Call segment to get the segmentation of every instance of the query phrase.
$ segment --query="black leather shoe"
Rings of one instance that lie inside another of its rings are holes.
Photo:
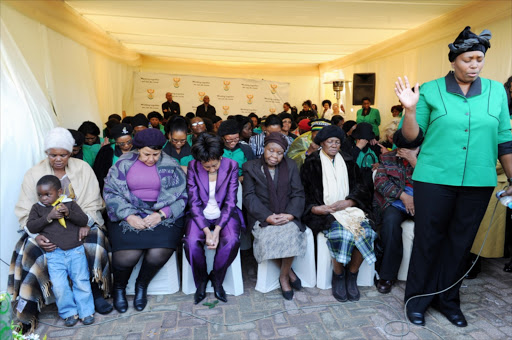
[[[376,286],[377,287],[377,291],[382,294],[386,294],[390,293],[394,282],[393,280],[387,280],[379,279]]]
[[[227,302],[227,298],[225,290],[224,290],[222,285],[221,285],[218,287],[213,286],[214,290],[214,294],[217,299],[225,303]]]
[[[289,291],[285,291],[282,287],[281,282],[280,283],[280,287],[282,292],[282,296],[287,300],[291,300],[293,299],[293,295],[294,295],[293,289]]]
[[[290,269],[295,275],[296,276],[296,280],[292,282],[290,279],[290,284],[293,289],[297,290],[301,290],[302,288],[301,281],[299,277],[297,275],[293,270],[294,269]]]
[[[143,311],[147,304],[147,285],[143,283],[139,282],[137,283],[136,281],[135,290],[135,295],[133,303],[134,304],[134,308],[138,311]]]
[[[203,300],[206,298],[206,288],[208,281],[208,279],[205,279],[207,280],[203,282],[198,286],[194,295],[194,304],[198,304]]]
[[[425,320],[424,313],[418,312],[413,312],[407,311],[407,317],[412,324],[419,326],[424,326],[425,324]]]
[[[349,270],[345,270],[346,274],[346,290],[347,292],[348,300],[353,301],[358,301],[360,298],[360,293],[357,286],[357,280],[358,272],[352,274]]]
[[[445,314],[443,313],[444,316],[454,325],[458,327],[465,327],[468,325],[467,321],[462,313],[455,314],[451,315]]]
[[[126,293],[125,288],[122,288],[114,287],[112,294],[113,296],[113,303],[116,310],[120,313],[124,313],[126,312],[128,307],[128,303],[126,297]]]
[[[348,300],[345,280],[345,276],[346,270],[344,270],[342,274],[338,275],[337,274],[333,272],[332,277],[331,283],[332,285],[332,292],[333,296],[337,301],[341,302],[345,302]]]

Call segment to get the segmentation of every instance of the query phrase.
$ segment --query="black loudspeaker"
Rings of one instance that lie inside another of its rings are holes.
[[[353,105],[362,105],[362,98],[366,97],[370,98],[371,105],[375,103],[375,95],[376,73],[353,73]]]

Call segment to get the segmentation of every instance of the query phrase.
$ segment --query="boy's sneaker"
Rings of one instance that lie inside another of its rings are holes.
[[[94,316],[92,315],[85,317],[82,321],[83,324],[86,325],[90,325],[94,323]]]
[[[73,315],[75,316],[71,316],[65,319],[65,326],[69,327],[73,327],[78,321],[78,315]]]

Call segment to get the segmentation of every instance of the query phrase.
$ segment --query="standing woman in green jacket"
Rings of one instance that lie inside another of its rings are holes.
[[[380,134],[379,127],[381,123],[381,119],[379,110],[374,108],[370,107],[371,103],[370,98],[364,97],[362,100],[362,109],[357,111],[357,116],[356,123],[369,123],[372,125],[373,131],[376,137],[375,140],[376,141],[380,140]],[[377,143],[376,142],[371,144],[373,145]]]
[[[460,307],[459,289],[462,280],[446,292],[433,296],[413,297],[443,290],[455,284],[465,273],[465,263],[480,223],[485,213],[490,197],[497,182],[495,167],[498,158],[510,180],[512,176],[512,135],[506,94],[501,83],[478,77],[484,65],[485,54],[490,45],[491,33],[486,29],[478,36],[470,31],[470,27],[466,27],[449,47],[450,51],[448,56],[453,70],[444,77],[423,84],[420,91],[417,83],[413,90],[405,76],[405,84],[400,77],[395,84],[395,91],[405,109],[402,132],[408,141],[424,138],[414,173],[415,235],[405,293],[408,319],[415,325],[425,325],[424,315],[429,305],[437,309],[453,324],[459,327],[468,326]],[[512,187],[508,187],[505,195],[512,195]]]

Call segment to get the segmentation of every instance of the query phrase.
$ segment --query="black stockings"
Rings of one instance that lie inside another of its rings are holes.
[[[146,264],[152,267],[156,267],[161,268],[169,260],[173,253],[175,249],[163,248],[151,248],[153,249],[141,250],[120,250],[113,253],[112,260],[113,264],[113,268],[117,270],[130,270],[136,265],[140,258],[144,252],[143,268]]]

